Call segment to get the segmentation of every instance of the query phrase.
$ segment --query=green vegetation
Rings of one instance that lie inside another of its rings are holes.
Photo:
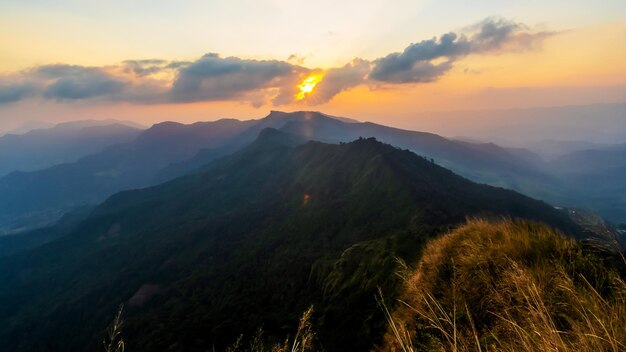
[[[404,271],[405,285],[394,312],[386,311],[390,326],[380,350],[389,351],[625,351],[626,345],[626,283],[613,267],[609,254],[598,255],[597,249],[587,247],[542,224],[524,221],[508,221],[492,222],[473,220],[460,228],[428,244],[416,269]],[[626,262],[615,261],[623,268]]]

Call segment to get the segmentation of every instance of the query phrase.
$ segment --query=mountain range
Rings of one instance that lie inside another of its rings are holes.
[[[474,183],[409,150],[385,144],[373,138],[358,138],[352,142],[335,144],[312,141],[302,135],[263,126],[253,141],[232,154],[217,158],[197,171],[152,187],[120,192],[63,225],[49,228],[56,240],[0,258],[0,344],[10,351],[95,350],[118,303],[128,306],[124,325],[126,342],[133,351],[205,351],[212,348],[222,349],[237,339],[238,334],[253,335],[262,320],[265,333],[279,340],[311,303],[315,307],[319,341],[328,351],[369,350],[384,334],[384,317],[374,297],[379,290],[392,300],[401,281],[393,274],[397,268],[396,257],[412,264],[418,257],[425,242],[463,222],[468,217],[494,218],[511,217],[543,221],[574,237],[585,237],[585,232],[564,213],[547,204],[512,191]],[[283,129],[301,132],[306,120],[313,128],[327,117],[316,115],[288,122]],[[238,122],[226,121],[214,123],[231,132],[250,133]],[[417,134],[425,145],[448,143],[434,136]],[[162,125],[159,129],[177,129],[193,143],[184,125]],[[135,143],[157,135],[155,130],[141,136]],[[235,141],[222,134],[224,146]],[[330,127],[324,131],[327,137],[338,129]]]
[[[522,147],[543,155],[556,156],[575,151],[581,147],[592,148],[606,144],[624,143],[626,136],[626,104],[622,97],[621,102],[585,105],[555,106],[529,108],[439,112],[427,113],[411,116],[412,128],[431,131],[448,136],[464,136],[508,146]]]
[[[62,123],[48,128],[34,129],[21,134],[6,134],[0,137],[0,176],[13,171],[21,171],[25,172],[43,169],[62,163],[75,161],[82,157],[99,152],[109,146],[130,141],[139,135],[141,130],[137,125],[115,120],[87,120]]]
[[[474,181],[511,189],[565,207],[588,207],[613,222],[626,222],[626,201],[618,195],[626,188],[622,179],[625,151],[619,148],[595,150],[596,155],[581,159],[574,153],[549,162],[526,150],[501,147],[492,143],[481,143],[453,140],[429,133],[404,130],[371,123],[333,117],[322,113],[305,111],[290,113],[274,111],[263,119],[243,121],[228,119],[187,125],[171,122],[160,123],[138,133],[129,141],[112,145],[74,161],[31,172],[14,171],[0,179],[0,228],[3,233],[16,233],[35,227],[50,224],[75,207],[96,204],[118,191],[155,185],[197,170],[215,159],[241,149],[253,141],[261,130],[271,127],[312,140],[333,143],[348,142],[360,137],[375,137],[380,141],[413,151]],[[580,172],[568,172],[567,163],[577,166]],[[602,180],[601,184],[593,181],[597,179]]]

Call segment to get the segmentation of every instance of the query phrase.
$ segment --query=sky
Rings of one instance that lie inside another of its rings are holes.
[[[626,0],[587,1],[543,0],[430,1],[420,0],[353,1],[239,0],[218,1],[70,0],[0,0],[0,130],[14,129],[26,121],[36,120],[58,122],[67,120],[117,118],[148,124],[164,120],[187,122],[227,117],[260,118],[272,110],[313,110],[408,128],[423,125],[429,119],[440,119],[445,111],[475,111],[626,102]]]

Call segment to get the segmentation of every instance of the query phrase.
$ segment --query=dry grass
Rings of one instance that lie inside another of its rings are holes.
[[[270,345],[264,340],[263,331],[260,327],[256,334],[247,346],[243,343],[243,336],[240,336],[235,343],[226,349],[227,352],[305,352],[314,351],[314,344],[315,334],[312,325],[311,320],[313,312],[312,306],[304,312],[300,319],[296,333],[293,339],[287,338],[283,343]]]
[[[282,344],[270,344],[265,340],[263,329],[259,328],[254,336],[246,346],[244,343],[244,338],[241,334],[238,339],[230,346],[225,349],[226,352],[309,352],[314,351],[314,343],[315,335],[311,321],[313,310],[312,305],[303,314],[300,319],[296,333],[293,339],[287,338]],[[121,336],[123,324],[123,305],[120,305],[117,313],[107,330],[107,336],[103,343],[106,352],[124,352],[125,348],[125,343]]]
[[[618,274],[595,256],[586,252],[578,242],[564,237],[547,226],[530,222],[501,221],[496,223],[473,219],[466,225],[428,244],[422,259],[415,270],[403,270],[406,286],[396,309],[392,313],[383,305],[389,324],[384,344],[378,348],[383,351],[603,351],[626,351],[626,284]]]
[[[124,352],[125,348],[125,344],[123,339],[121,338],[121,334],[123,323],[123,305],[120,305],[118,311],[111,324],[107,330],[107,338],[103,342],[104,347],[106,352]]]

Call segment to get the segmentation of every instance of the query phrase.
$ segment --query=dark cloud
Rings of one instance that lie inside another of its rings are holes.
[[[46,88],[43,95],[43,97],[61,100],[69,100],[90,98],[118,93],[122,91],[124,87],[124,83],[119,81],[98,77],[97,78],[85,79],[66,78],[60,79]]]
[[[472,52],[477,53],[491,53],[500,51],[504,52],[534,50],[539,49],[545,39],[559,33],[554,31],[533,31],[527,26],[523,24],[500,18],[489,18],[467,28],[473,34],[471,38],[472,46]]]
[[[434,64],[429,60],[411,60],[407,57],[400,54],[396,56],[388,56],[382,59],[376,61],[373,69],[369,76],[370,79],[388,83],[407,83],[430,82],[434,81],[446,72],[452,67],[451,61],[446,61],[439,64]]]
[[[40,67],[35,70],[36,74],[50,80],[42,92],[45,98],[61,100],[72,100],[92,98],[96,97],[117,95],[123,92],[129,84],[122,79],[117,77],[101,68],[69,65],[49,65]]]
[[[491,18],[485,20],[474,26],[480,30],[471,37],[472,45],[472,50],[475,52],[483,52],[500,49],[505,44],[511,40],[520,31],[527,30],[526,26],[503,19],[495,19]]]
[[[390,54],[374,61],[374,66],[369,76],[373,80],[389,83],[406,83],[429,82],[434,81],[451,69],[455,61],[470,54],[481,54],[498,51],[506,51],[523,50],[535,48],[544,39],[554,32],[531,32],[525,25],[503,19],[489,18],[468,28],[469,34],[459,34],[451,32],[436,38],[409,45],[403,52]]]
[[[170,96],[173,101],[182,102],[221,100],[241,97],[245,93],[255,90],[277,88],[284,86],[285,81],[291,82],[296,75],[305,69],[282,61],[272,60],[247,60],[234,57],[221,58],[218,54],[211,53],[206,55],[194,62],[181,68],[173,83]]]
[[[433,81],[452,67],[451,61],[458,57],[467,55],[471,50],[471,44],[465,36],[460,36],[453,32],[442,35],[439,39],[435,38],[423,41],[409,45],[402,53],[393,53],[374,61],[374,67],[369,77],[374,80],[392,83],[427,82]],[[445,62],[439,64],[435,64],[430,61],[441,58],[446,58]]]
[[[32,85],[20,83],[6,84],[0,83],[0,104],[5,104],[19,101],[31,95],[35,92],[35,89]]]

